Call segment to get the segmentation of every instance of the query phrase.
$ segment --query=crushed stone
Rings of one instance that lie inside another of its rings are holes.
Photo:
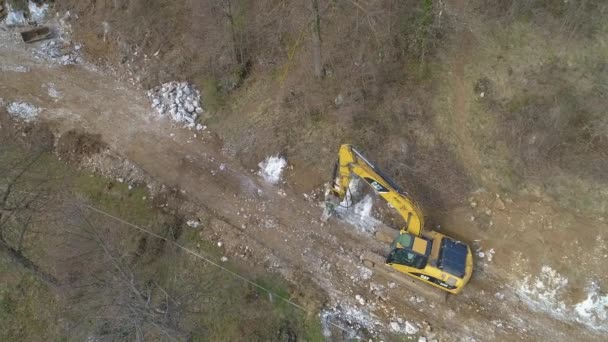
[[[545,311],[563,314],[566,309],[565,303],[561,299],[562,296],[568,283],[568,279],[549,266],[543,265],[540,273],[535,277],[525,276],[516,290],[519,295],[532,307]]]
[[[199,220],[189,220],[185,223],[190,227],[193,228],[196,228],[195,229],[199,227],[201,223]]]
[[[189,128],[195,128],[202,131],[203,126],[196,123],[197,119],[204,111],[201,105],[201,93],[195,86],[187,82],[182,82],[172,81],[153,88],[147,91],[147,95],[151,102],[152,108],[161,116],[169,116],[174,122],[183,123]]]
[[[262,176],[266,181],[273,184],[277,184],[281,179],[282,173],[287,163],[285,159],[277,155],[268,157],[262,162],[258,164],[259,168],[258,175]]]
[[[30,17],[34,22],[39,23],[43,22],[45,18],[49,8],[49,4],[47,3],[41,4],[39,5],[30,0],[29,0],[28,5],[29,13]]]
[[[347,305],[338,305],[333,308],[329,308],[322,311],[320,315],[323,332],[324,336],[329,340],[331,340],[332,334],[332,326],[335,324],[348,329],[346,339],[349,340],[358,340],[362,337],[359,333],[363,330],[366,330],[372,334],[376,334],[377,330],[382,328],[381,322],[376,318],[372,316],[365,309],[361,309]]]
[[[49,4],[45,3],[40,5],[37,4],[31,0],[28,0],[28,8],[27,12],[22,10],[13,10],[8,2],[5,6],[8,13],[6,17],[1,23],[9,27],[25,26],[31,23],[42,23],[45,18],[49,8]],[[0,1],[0,5],[4,4]]]
[[[18,65],[0,65],[0,71],[7,72],[25,73],[30,71],[30,69],[26,67]]]
[[[82,55],[82,46],[77,44],[73,44],[60,38],[56,38],[56,39],[45,41],[33,50],[35,58],[48,61],[62,65],[68,65],[81,64],[85,61]]]
[[[602,294],[598,282],[592,282],[587,289],[587,298],[583,301],[575,305],[575,311],[578,316],[576,320],[593,329],[608,332],[608,294]]]
[[[340,218],[356,228],[360,232],[367,234],[373,234],[381,223],[381,221],[373,217],[372,212],[374,201],[373,197],[367,193],[362,199],[358,200],[363,192],[363,188],[367,186],[359,177],[354,177],[349,184],[349,188],[344,199],[336,209],[336,213]]]
[[[27,122],[34,121],[37,117],[41,110],[41,109],[29,103],[25,102],[12,102],[8,104],[7,109],[8,113],[14,118]]]
[[[47,92],[47,93],[50,97],[54,99],[58,99],[62,97],[62,93],[56,89],[56,87],[55,83],[51,82],[50,82],[43,85],[43,88],[46,88]]]
[[[16,26],[23,26],[27,24],[27,20],[25,16],[25,12],[23,11],[15,11],[11,9],[10,4],[8,7],[8,14],[2,23],[7,26],[9,27]]]

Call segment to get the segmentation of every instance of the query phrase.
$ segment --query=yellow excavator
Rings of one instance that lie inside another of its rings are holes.
[[[383,228],[377,230],[375,236],[380,241],[390,243],[390,251],[386,257],[372,252],[365,252],[361,258],[365,265],[415,290],[442,301],[447,299],[447,294],[458,294],[468,282],[473,271],[473,258],[471,250],[468,245],[435,231],[425,231],[424,218],[420,207],[409,194],[402,190],[359,152],[349,144],[343,144],[339,150],[339,159],[334,170],[333,184],[326,191],[325,209],[322,220],[327,221],[347,195],[354,174],[368,184],[402,216],[405,222],[404,226],[399,230]]]

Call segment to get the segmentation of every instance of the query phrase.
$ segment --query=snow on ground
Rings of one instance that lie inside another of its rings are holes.
[[[8,16],[4,19],[3,23],[8,26],[22,26],[27,24],[27,21],[25,17],[25,13],[22,11],[16,11],[12,10],[9,5]]]
[[[7,110],[10,115],[15,118],[19,119],[23,121],[28,122],[34,121],[37,117],[41,110],[41,109],[36,107],[31,104],[24,102],[12,102],[7,105]]]
[[[608,294],[601,295],[599,285],[593,281],[587,290],[587,298],[583,301],[575,305],[575,310],[578,316],[577,321],[584,324],[592,329],[604,331],[608,332]]]
[[[48,4],[37,5],[37,4],[30,0],[29,1],[28,6],[30,14],[30,18],[34,21],[38,23],[42,22],[46,16],[47,12],[48,12],[49,6]]]
[[[491,249],[485,251],[479,246],[476,250],[476,252],[477,256],[481,259],[485,259],[487,262],[491,262],[493,258],[495,251],[492,247]]]
[[[343,333],[342,337],[348,340],[362,340],[365,331],[373,336],[380,334],[385,330],[386,326],[373,314],[369,312],[368,308],[363,300],[359,307],[341,303],[332,308],[324,309],[320,314],[323,333],[327,340],[335,340],[340,339],[333,336],[332,332],[336,332],[336,326],[340,327]],[[393,333],[405,335],[415,335],[419,333],[426,335],[430,333],[428,325],[424,332],[421,332],[421,324],[398,317],[394,317],[391,321],[389,328]]]
[[[47,93],[50,97],[54,99],[58,99],[62,97],[62,93],[57,90],[55,84],[52,82],[50,82],[43,85],[43,86],[47,91]]]
[[[529,306],[543,311],[552,312],[560,315],[564,314],[566,307],[565,303],[561,299],[569,280],[550,267],[543,265],[540,273],[535,277],[525,276],[518,286],[517,292]]]
[[[372,212],[374,200],[372,196],[368,194],[364,196],[361,200],[356,201],[362,192],[361,188],[365,185],[359,178],[353,178],[349,185],[349,189],[343,201],[336,208],[336,212],[340,217],[343,220],[352,225],[360,231],[369,234],[373,234],[381,223],[380,221],[373,217]]]
[[[23,11],[18,11],[12,10],[9,4],[7,4],[8,10],[8,15],[4,20],[4,24],[8,26],[20,26],[27,25],[28,21],[27,14]],[[38,5],[33,2],[34,1],[28,0],[29,19],[38,23],[43,21],[49,8],[49,4]]]
[[[540,273],[535,277],[526,276],[518,285],[516,289],[517,294],[522,298],[527,305],[533,309],[545,312],[558,319],[574,321],[578,322],[594,330],[598,330],[608,332],[608,295],[602,295],[598,284],[594,282],[587,288],[587,298],[581,302],[571,305],[567,305],[564,298],[567,290],[568,283],[568,279],[563,276],[549,266],[543,266]]]
[[[258,174],[263,177],[267,181],[273,184],[277,184],[281,179],[282,173],[287,164],[285,159],[277,155],[268,157],[262,162],[258,164],[259,168]]]
[[[0,71],[7,72],[12,72],[23,73],[28,72],[31,70],[28,68],[23,66],[17,65],[0,65]]]
[[[382,329],[382,323],[376,318],[371,316],[366,310],[346,305],[338,305],[335,307],[321,311],[321,323],[324,336],[329,340],[332,336],[332,327],[339,326],[347,330],[345,332],[347,340],[353,340],[362,339],[359,335],[361,330],[364,329],[374,335],[378,327]]]

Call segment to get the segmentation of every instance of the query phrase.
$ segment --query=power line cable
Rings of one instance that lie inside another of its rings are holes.
[[[255,282],[233,271],[194,251],[176,242],[144,228],[129,222],[86,203],[80,203],[81,206],[90,210],[96,212],[119,222],[152,236],[170,243],[189,254],[190,254],[208,263],[249,284],[250,284],[274,297],[278,298],[310,315],[312,313],[304,307],[294,302],[287,298],[283,297]],[[354,333],[351,329],[345,328],[329,320],[328,317],[327,323],[337,328],[350,334]],[[13,190],[13,191],[35,195],[35,193],[19,190]],[[51,198],[48,196],[40,195],[40,197]]]
[[[115,220],[140,231],[170,243],[184,251],[228,273],[233,276],[242,280],[247,283],[252,285],[257,288],[266,292],[270,295],[279,299],[299,309],[308,314],[312,313],[304,307],[285,297],[281,296],[257,283],[229,269],[206,257],[174,241],[153,232],[115,216],[102,210],[87,204],[82,204],[82,206],[90,210],[98,213]],[[347,328],[345,328],[327,319],[327,323],[339,329],[348,333],[353,333],[353,331]]]

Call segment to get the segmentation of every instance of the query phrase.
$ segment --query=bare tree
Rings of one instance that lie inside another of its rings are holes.
[[[34,172],[34,168],[36,167],[45,151],[41,150],[31,153],[20,151],[16,157],[10,158],[6,150],[0,150],[3,165],[0,169],[0,253],[6,257],[12,262],[32,274],[47,285],[54,287],[58,286],[58,280],[52,275],[42,270],[38,265],[28,258],[24,252],[24,244],[29,234],[33,234],[32,229],[35,216],[40,214],[43,210],[44,204],[48,197],[48,179],[44,173]],[[6,149],[8,144],[1,144]]]
[[[228,21],[230,28],[232,44],[236,63],[240,64],[244,64],[246,61],[245,38],[243,30],[243,15],[241,12],[240,4],[235,4],[233,0],[223,0],[222,2],[224,13]]]
[[[323,69],[321,51],[321,21],[319,9],[319,5],[318,0],[311,0],[311,7],[313,15],[313,19],[311,24],[312,38],[313,66],[314,64],[314,75],[318,78],[323,77]]]
[[[126,237],[125,233],[114,230],[120,227],[114,222],[102,219],[89,212],[82,203],[72,203],[65,208],[65,216],[69,222],[61,233],[64,251],[60,261],[66,283],[64,287],[69,306],[77,320],[73,322],[69,330],[70,335],[85,339],[92,337],[102,341],[132,341],[157,340],[161,338],[168,340],[184,340],[186,335],[178,327],[183,306],[181,300],[174,296],[153,277],[141,275],[134,267],[133,254],[120,243]]]

